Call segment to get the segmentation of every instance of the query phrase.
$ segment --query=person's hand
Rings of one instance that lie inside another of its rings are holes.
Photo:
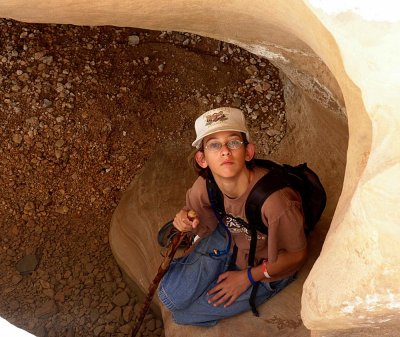
[[[210,295],[216,294],[209,299],[208,303],[218,306],[224,303],[224,307],[228,307],[244,292],[248,289],[250,285],[250,281],[248,280],[246,270],[242,271],[228,271],[223,273],[219,275],[216,286],[210,290],[207,294]]]
[[[194,211],[188,211],[183,209],[177,213],[173,221],[173,225],[180,231],[183,232],[194,231],[197,227],[199,223],[199,219]]]

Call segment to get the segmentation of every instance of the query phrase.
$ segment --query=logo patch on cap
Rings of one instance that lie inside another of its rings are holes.
[[[224,121],[228,119],[228,117],[226,116],[224,111],[220,110],[220,111],[214,113],[206,116],[206,126],[209,126],[216,122],[220,122]]]

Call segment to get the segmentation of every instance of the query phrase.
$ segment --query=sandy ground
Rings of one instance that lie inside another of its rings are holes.
[[[204,111],[221,106],[241,107],[248,117],[251,129],[262,157],[276,150],[286,131],[283,92],[277,70],[266,60],[261,59],[233,45],[187,33],[150,31],[128,28],[25,24],[0,18],[0,215],[1,226],[0,275],[0,315],[14,324],[38,336],[127,336],[140,306],[136,295],[126,284],[108,246],[108,232],[112,214],[122,194],[158,143],[173,141],[190,142],[194,136],[193,125],[195,118]],[[149,313],[144,323],[143,336],[163,336],[162,320]]]

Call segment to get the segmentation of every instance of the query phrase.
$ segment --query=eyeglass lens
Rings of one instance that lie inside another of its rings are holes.
[[[210,150],[213,151],[219,151],[225,145],[231,150],[240,148],[243,145],[243,141],[235,140],[230,140],[224,144],[220,142],[214,141],[208,143],[205,148]]]

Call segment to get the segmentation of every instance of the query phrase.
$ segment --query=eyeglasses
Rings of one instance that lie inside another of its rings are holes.
[[[216,152],[221,150],[223,146],[227,145],[226,146],[231,150],[235,150],[238,149],[244,145],[242,144],[247,144],[247,142],[242,141],[235,139],[231,140],[230,140],[225,143],[223,143],[216,141],[211,141],[203,148],[212,152]]]

